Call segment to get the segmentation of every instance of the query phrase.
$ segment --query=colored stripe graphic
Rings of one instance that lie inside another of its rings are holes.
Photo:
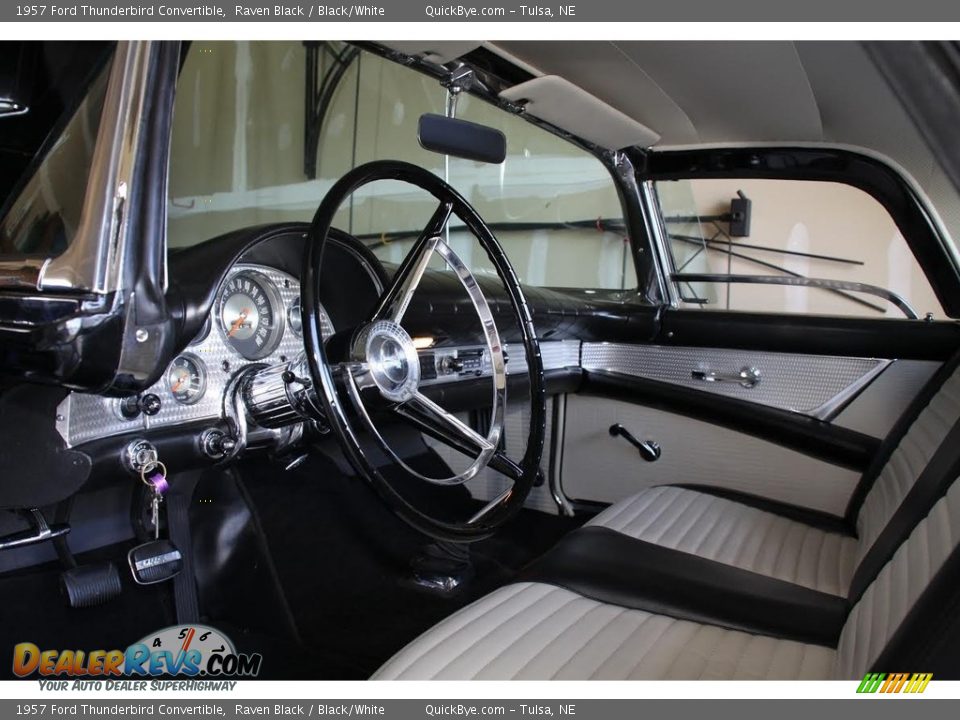
[[[932,678],[932,673],[866,673],[857,689],[856,693],[869,694],[877,693],[886,694],[906,693],[915,694],[923,693]]]

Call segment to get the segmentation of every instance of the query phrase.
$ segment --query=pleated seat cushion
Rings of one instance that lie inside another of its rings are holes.
[[[605,527],[632,537],[835,595],[843,595],[849,586],[857,558],[857,541],[854,537],[828,531],[730,500],[679,487],[662,486],[651,488],[611,506],[590,521],[587,525]]]
[[[503,587],[441,622],[388,661],[372,679],[540,680],[739,679],[824,679],[832,677],[835,663],[834,649],[766,637],[597,602],[556,586],[537,583],[520,583]]]

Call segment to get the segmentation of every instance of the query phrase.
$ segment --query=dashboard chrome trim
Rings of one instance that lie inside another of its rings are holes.
[[[120,399],[82,393],[70,393],[58,406],[56,427],[67,446],[71,447],[100,438],[207,420],[214,422],[223,418],[223,397],[229,382],[238,372],[253,365],[280,364],[297,357],[303,352],[303,341],[294,334],[284,320],[282,338],[273,353],[259,360],[246,360],[227,344],[222,333],[212,328],[201,341],[190,345],[186,351],[200,360],[207,370],[207,384],[205,394],[190,406],[175,401],[166,382],[167,367],[159,381],[143,393],[155,393],[161,400],[161,411],[153,416],[141,415],[131,420],[124,419],[119,410]],[[261,273],[275,286],[282,302],[280,318],[285,318],[287,308],[300,297],[300,282],[291,275],[270,267],[252,263],[238,263],[227,273],[223,286],[236,274],[251,270]]]

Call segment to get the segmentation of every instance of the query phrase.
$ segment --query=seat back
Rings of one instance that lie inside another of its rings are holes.
[[[853,606],[841,634],[837,655],[836,678],[859,679],[867,672],[933,672],[937,677],[956,679],[960,674],[960,534],[960,484],[955,474],[947,490],[895,551]]]
[[[924,472],[940,451],[948,452],[947,444],[951,433],[960,423],[960,352],[935,374],[883,443],[873,466],[865,475],[848,508],[848,516],[854,523],[858,538],[858,563],[863,561]],[[927,506],[912,522],[906,532],[930,510]]]

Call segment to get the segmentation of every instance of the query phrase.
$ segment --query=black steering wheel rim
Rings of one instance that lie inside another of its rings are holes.
[[[545,384],[541,354],[530,311],[517,276],[497,239],[470,203],[439,177],[420,167],[406,162],[386,160],[364,164],[345,174],[327,193],[314,216],[308,235],[302,294],[303,331],[307,362],[326,419],[353,468],[370,483],[392,510],[414,528],[434,538],[456,542],[471,542],[490,536],[521,508],[539,473],[544,443],[546,415]],[[319,306],[321,272],[324,252],[336,213],[345,199],[362,186],[378,180],[395,180],[414,185],[431,194],[439,203],[451,203],[453,212],[479,241],[505,287],[524,350],[529,378],[530,419],[526,449],[523,458],[515,467],[517,473],[511,491],[499,503],[486,507],[481,517],[464,522],[450,522],[433,517],[408,501],[366,455],[349,418],[346,405],[338,392],[321,331]]]

